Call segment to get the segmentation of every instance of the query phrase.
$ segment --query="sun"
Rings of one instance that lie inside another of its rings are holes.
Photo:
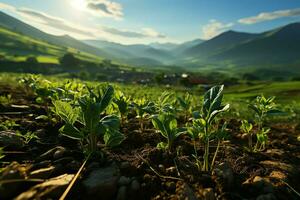
[[[78,10],[84,10],[86,6],[86,1],[84,0],[71,0],[71,3],[72,7]]]

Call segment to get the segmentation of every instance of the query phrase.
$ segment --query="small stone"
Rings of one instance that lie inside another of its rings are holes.
[[[39,169],[31,172],[30,174],[30,178],[41,179],[48,179],[55,170],[55,167],[53,166],[49,166],[51,167]]]
[[[121,176],[118,182],[119,187],[120,186],[124,186],[129,185],[130,181],[130,178],[123,176]]]
[[[166,170],[165,169],[164,165],[160,164],[158,166],[159,170],[163,173],[165,173]]]
[[[113,166],[109,166],[105,168],[101,168],[93,170],[83,182],[83,185],[86,191],[87,197],[89,199],[97,199],[108,200],[113,199],[116,193],[118,188],[117,188],[119,177],[117,169]]]
[[[206,188],[201,191],[200,192],[203,197],[203,200],[214,200],[216,199],[215,196],[214,192],[212,188]]]
[[[144,181],[146,182],[150,182],[152,180],[152,176],[148,174],[145,174],[143,178]]]
[[[169,175],[176,175],[176,168],[174,167],[170,167],[166,169],[166,173]]]
[[[116,200],[126,200],[127,198],[126,199],[127,194],[127,190],[126,186],[121,186],[118,190],[117,196]]]
[[[131,184],[131,190],[134,191],[138,191],[140,189],[140,185],[138,181],[137,180],[133,180]]]
[[[56,146],[58,147],[55,147],[49,150],[41,155],[40,155],[38,159],[41,160],[49,160],[53,158],[54,156],[54,154],[56,151],[65,149],[65,148],[61,146]]]
[[[225,191],[229,191],[234,185],[234,175],[233,171],[231,167],[228,163],[221,163],[221,164],[217,166],[213,173],[216,177],[216,180],[218,184],[222,186],[222,187]]]
[[[66,152],[66,149],[63,147],[58,149],[54,152],[53,157],[55,160],[62,158],[65,154]]]
[[[174,182],[168,182],[164,185],[166,185],[166,189],[171,192],[175,192],[176,188],[176,183]]]

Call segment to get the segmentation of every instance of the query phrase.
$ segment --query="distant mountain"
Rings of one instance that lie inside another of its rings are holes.
[[[129,63],[125,61],[132,60],[134,60],[134,63],[136,63],[140,65],[151,65],[151,63],[162,64],[160,65],[167,64],[172,58],[172,57],[171,53],[167,51],[167,50],[154,48],[148,45],[139,44],[129,45],[125,45],[112,42],[97,40],[86,40],[82,41],[89,45],[102,49],[110,54],[114,59],[125,62],[128,64],[132,64],[132,62]],[[138,63],[138,61],[143,61],[143,63]],[[152,61],[150,62],[145,62],[147,61]]]
[[[199,44],[190,48],[189,48],[184,52],[183,53],[188,56],[199,56],[204,57],[213,55],[217,53],[231,48],[239,44],[244,43],[258,37],[260,35],[258,34],[254,34],[244,33],[232,31],[227,31],[209,40]]]
[[[189,49],[201,44],[206,41],[200,39],[196,39],[194,40],[185,42],[178,45],[174,48],[172,49],[172,53],[176,55],[178,55],[182,54]]]
[[[258,34],[243,33],[232,31],[225,32],[210,40],[188,49],[183,53],[181,63],[186,66],[188,63],[196,65],[200,63],[203,64],[207,63],[221,65],[232,64],[237,66],[266,65],[290,64],[300,61],[300,23],[294,23],[273,30]]]
[[[173,43],[161,43],[155,42],[157,43],[150,43],[149,46],[150,46],[157,49],[166,50],[171,50],[179,46],[181,44]]]

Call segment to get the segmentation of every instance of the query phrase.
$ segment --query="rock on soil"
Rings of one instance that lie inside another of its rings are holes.
[[[83,185],[85,189],[88,199],[107,200],[113,199],[113,198],[117,192],[118,186],[118,182],[119,178],[118,171],[115,166],[108,166],[110,167],[95,169],[97,170],[93,170],[83,182]]]
[[[233,170],[229,164],[227,163],[221,163],[221,164],[217,166],[215,170],[214,169],[213,174],[215,178],[215,180],[222,190],[223,191],[230,191],[234,186],[234,174]]]
[[[74,175],[69,174],[65,174],[48,180],[40,184],[38,184],[28,190],[29,191],[24,192],[15,198],[15,200],[24,200],[43,199],[59,199],[60,195],[62,195],[62,194],[69,184],[74,176]]]

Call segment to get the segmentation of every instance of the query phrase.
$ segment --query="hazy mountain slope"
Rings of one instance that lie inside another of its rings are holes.
[[[61,46],[74,48],[79,50],[82,51],[96,55],[103,57],[105,57],[109,56],[107,53],[101,50],[86,44],[68,36],[56,36],[48,34],[23,22],[0,11],[0,25],[1,25],[16,32],[18,32],[29,36],[33,38],[42,40]]]
[[[273,64],[291,63],[300,60],[300,23],[294,23],[274,30],[263,33],[260,37],[245,43],[240,44],[232,48],[213,57],[213,59],[220,60],[229,60],[235,63],[242,64],[248,63],[255,64]]]
[[[184,55],[190,57],[199,57],[204,58],[213,55],[231,48],[232,47],[241,43],[244,43],[251,40],[256,38],[259,37],[259,34],[254,34],[244,33],[232,31],[227,31],[209,40],[188,49],[184,52]]]
[[[84,42],[87,44],[103,49],[113,56],[117,59],[122,60],[134,60],[135,64],[138,60],[145,61],[149,60],[154,61],[161,64],[166,63],[172,59],[172,54],[167,51],[168,50],[157,49],[147,45],[139,44],[130,45],[126,45],[110,42],[98,40],[85,40]],[[149,65],[150,63],[145,63],[145,64]],[[144,63],[140,63],[138,64],[144,64]]]
[[[170,51],[174,54],[177,55],[183,54],[182,53],[189,49],[201,44],[201,43],[205,42],[204,40],[200,39],[196,39],[194,40],[185,42],[178,45]]]
[[[56,63],[58,62],[58,58],[65,54],[68,50],[64,47],[55,45],[20,33],[11,30],[4,27],[0,26],[0,55],[4,56],[6,59],[11,60],[20,61],[25,60],[28,56],[33,56],[37,57],[40,62]],[[72,52],[78,57],[84,60],[94,61],[98,61],[102,60],[98,57],[72,48]]]

